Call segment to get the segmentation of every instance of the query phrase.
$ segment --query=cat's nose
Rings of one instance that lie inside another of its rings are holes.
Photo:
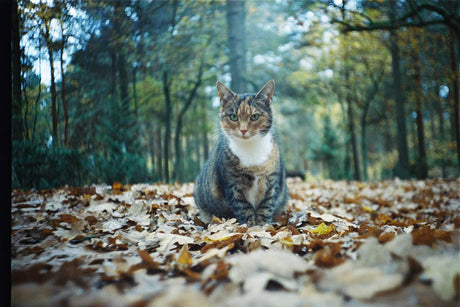
[[[244,137],[245,133],[249,130],[246,130],[240,129],[240,131]]]

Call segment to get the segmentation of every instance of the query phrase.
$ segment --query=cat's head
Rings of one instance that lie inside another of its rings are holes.
[[[220,116],[220,121],[222,129],[227,136],[241,140],[251,140],[255,138],[265,136],[271,129],[273,120],[272,115],[271,106],[275,85],[274,81],[270,79],[257,94],[237,94],[220,82],[217,82],[217,88],[221,103]]]

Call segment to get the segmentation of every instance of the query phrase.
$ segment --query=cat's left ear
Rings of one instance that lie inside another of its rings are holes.
[[[216,85],[222,106],[225,106],[229,101],[237,96],[237,95],[222,83],[219,81],[218,80]]]
[[[274,80],[269,80],[264,86],[256,95],[256,99],[259,99],[263,101],[268,105],[270,105],[273,97],[275,87],[275,83]]]

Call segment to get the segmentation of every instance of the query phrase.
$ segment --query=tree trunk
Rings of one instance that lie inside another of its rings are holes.
[[[205,129],[203,132],[203,151],[204,161],[206,161],[209,155],[209,144],[208,133]]]
[[[132,71],[133,75],[132,89],[133,93],[134,112],[134,113],[136,121],[137,123],[138,117],[138,103],[136,86],[137,78],[137,66],[134,66]]]
[[[453,108],[453,112],[454,132],[455,136],[457,153],[458,164],[459,170],[460,168],[460,112],[459,108],[460,104],[459,81],[458,72],[458,65],[455,47],[456,43],[456,37],[454,31],[450,28],[450,52],[452,76],[453,76],[452,81],[453,95],[451,95],[452,99]]]
[[[361,116],[361,142],[363,173],[364,180],[368,180],[368,174],[367,167],[368,169],[367,148],[367,137],[366,133],[367,125],[367,117],[370,107],[371,103],[377,94],[379,89],[379,85],[384,74],[384,71],[382,70],[379,76],[375,77],[371,71],[372,86],[365,97],[364,105],[363,110]],[[369,71],[371,67],[367,67]]]
[[[162,138],[161,127],[162,126],[158,125],[155,132],[155,141],[156,147],[155,145],[156,161],[156,177],[160,179],[162,179],[163,173],[163,167],[162,146]]]
[[[201,155],[202,157],[200,150],[201,146],[201,138],[198,132],[195,132],[194,135],[194,141],[196,161],[195,166],[193,170],[195,175],[197,175],[200,169],[201,163]]]
[[[181,169],[180,180],[182,182],[189,182],[193,180],[191,173],[193,174],[194,173],[194,169],[192,168],[193,164],[193,146],[194,148],[193,142],[191,138],[191,135],[187,135],[186,137],[185,135],[185,148],[187,148],[187,156],[183,158],[182,167],[183,165],[182,171]],[[185,170],[189,170],[186,173]]]
[[[351,143],[353,159],[353,176],[354,180],[360,180],[361,178],[360,174],[359,161],[357,144],[354,119],[354,114],[352,106],[351,98],[347,97],[346,99],[347,107],[348,128],[349,130]]]
[[[368,179],[368,170],[367,172],[368,167],[367,162],[368,162],[367,155],[367,138],[366,134],[367,122],[367,117],[368,111],[370,107],[371,100],[365,101],[365,105],[361,115],[361,145],[362,155],[363,175],[363,179],[366,180]]]
[[[203,148],[202,152],[203,154],[201,158],[202,158],[203,164],[205,160],[206,161],[209,155],[209,147],[208,128],[208,124],[207,126],[208,120],[208,115],[205,107],[202,106],[203,110],[203,122],[205,123],[202,127],[202,144]],[[199,170],[200,169],[202,164],[200,161],[199,166]]]
[[[119,50],[117,58],[118,72],[118,76],[120,95],[120,112],[121,112],[118,116],[120,117],[121,139],[120,141],[126,145],[127,152],[132,152],[136,147],[134,145],[135,141],[135,137],[132,129],[135,123],[134,121],[128,89],[128,77],[126,65],[126,61],[125,56],[123,50]]]
[[[61,97],[64,113],[64,144],[65,148],[69,148],[68,129],[68,124],[69,120],[68,115],[68,111],[66,97],[66,86],[65,82],[64,63],[63,57],[64,47],[64,38],[63,40],[60,52],[60,58],[61,80]]]
[[[345,144],[346,149],[344,161],[344,170],[345,178],[350,179],[351,179],[351,169],[350,171],[351,165],[351,161],[350,154],[351,150],[350,145],[350,143],[347,139],[346,146]]]
[[[390,38],[392,62],[393,88],[394,97],[396,105],[397,140],[398,157],[398,161],[396,169],[396,175],[402,178],[409,178],[409,161],[407,139],[407,132],[404,101],[401,84],[401,80],[399,50],[397,43],[397,38],[395,33],[391,30]]]
[[[21,76],[21,60],[20,37],[20,22],[18,14],[18,10],[17,1],[12,1],[11,38],[11,48],[12,86],[12,136],[13,140],[18,140],[24,138],[24,130],[22,113],[22,109]]]
[[[163,172],[164,170],[163,178],[167,184],[170,180],[169,171],[169,159],[170,153],[169,144],[171,136],[171,125],[172,107],[172,103],[170,95],[170,85],[171,81],[169,79],[168,72],[164,70],[163,75],[163,92],[165,100],[164,123],[165,128],[164,135],[163,157],[164,161],[164,165]]]
[[[444,121],[444,113],[443,98],[439,96],[439,84],[437,84],[435,95],[437,104],[436,105],[437,118],[439,123],[439,126],[438,137],[436,138],[441,144],[445,142]],[[441,159],[441,169],[442,175],[441,175],[444,179],[447,175],[446,170],[446,161],[443,157],[443,159]],[[435,73],[434,78],[435,80],[439,80],[439,79]],[[433,115],[433,121],[435,116],[436,115]]]
[[[147,127],[146,132],[148,140],[147,148],[148,148],[150,159],[151,161],[152,171],[149,173],[155,177],[156,171],[156,153],[155,130],[154,132],[153,125],[149,127]]]
[[[183,169],[182,153],[181,142],[180,143],[182,132],[184,116],[190,107],[196,95],[198,89],[201,84],[203,71],[204,60],[202,59],[198,71],[196,80],[192,89],[188,96],[188,97],[179,113],[177,120],[176,132],[174,140],[175,150],[175,162],[173,176],[175,180],[182,180],[181,176]]]
[[[34,140],[37,123],[38,117],[38,112],[39,103],[41,95],[41,75],[40,73],[39,78],[38,93],[35,101],[34,108],[34,116],[32,126],[32,130],[30,134],[30,139],[33,140]]]
[[[245,29],[245,1],[237,0],[227,0],[226,4],[227,12],[227,25],[228,41],[230,52],[230,67],[232,80],[231,81],[231,89],[238,93],[244,93],[247,91],[246,80],[246,49],[245,36],[246,38]]]
[[[424,102],[422,82],[421,77],[421,71],[420,56],[414,49],[413,60],[414,58],[415,80],[417,90],[415,95],[416,119],[417,132],[418,146],[418,174],[417,174],[420,179],[425,179],[428,175],[428,170],[426,153],[425,146],[424,129],[423,110],[423,106]]]
[[[112,47],[109,52],[110,53],[111,65],[111,75],[110,73],[111,79],[110,78],[111,84],[111,90],[112,100],[114,101],[116,100],[117,92],[117,85],[116,87],[117,79],[117,59],[115,51],[114,51]]]
[[[58,145],[58,130],[57,109],[57,98],[55,81],[54,72],[54,63],[53,52],[50,48],[49,50],[50,64],[51,83],[50,87],[51,91],[52,109],[52,128],[53,144]]]
[[[441,142],[444,142],[445,135],[444,130],[444,122],[443,113],[444,115],[443,97],[440,97],[439,92],[440,94],[440,85],[439,81],[437,81],[437,85],[436,86],[434,95],[436,98],[436,105],[435,110],[437,114],[433,116],[433,120],[437,115],[437,117],[439,124],[439,128],[436,134],[440,135],[435,139],[437,139]],[[440,80],[439,79],[439,78],[435,70],[434,75],[434,80]]]
[[[59,141],[58,138],[58,129],[57,106],[57,99],[55,79],[54,66],[54,57],[52,44],[49,29],[49,24],[45,24],[45,29],[44,36],[47,46],[48,53],[49,57],[50,71],[50,86],[51,96],[52,128],[53,146],[58,146]]]
[[[409,168],[409,160],[407,140],[407,133],[403,92],[401,85],[400,58],[399,49],[397,43],[397,35],[393,29],[390,33],[390,49],[392,60],[393,90],[396,107],[397,137],[398,161],[395,172],[396,175],[402,178],[409,178],[410,173]],[[391,8],[390,11],[390,18],[394,21],[396,8],[395,0],[391,0],[390,3]]]
[[[24,133],[23,138],[26,139],[31,139],[30,130],[28,122],[29,114],[29,105],[30,105],[28,97],[27,88],[25,85],[25,82],[23,82],[23,99],[24,109],[25,107],[23,118],[23,128]]]
[[[126,62],[124,54],[121,50],[118,53],[118,63],[117,61],[118,67],[119,80],[120,98],[123,115],[126,115],[130,113],[130,99],[128,91],[128,76],[126,66]]]
[[[351,93],[350,78],[350,70],[349,66],[347,62],[349,57],[349,53],[348,36],[346,32],[344,35],[344,47],[343,62],[345,89],[345,102],[347,110],[347,126],[349,131],[351,144],[352,148],[353,170],[353,176],[354,180],[360,180],[360,176],[359,161],[357,143],[356,137],[354,117],[353,106],[352,107],[353,101]],[[346,5],[347,1],[345,0],[342,3],[342,17],[345,21]]]

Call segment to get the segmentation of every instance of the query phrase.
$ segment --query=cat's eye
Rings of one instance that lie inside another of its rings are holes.
[[[260,115],[258,114],[253,114],[250,118],[251,121],[257,121],[259,119]]]
[[[235,114],[230,114],[229,117],[231,121],[238,121],[238,116]]]

